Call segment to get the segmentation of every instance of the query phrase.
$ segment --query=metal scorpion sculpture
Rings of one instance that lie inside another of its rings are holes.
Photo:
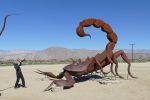
[[[130,69],[131,64],[130,61],[126,55],[123,50],[118,51],[114,53],[113,52],[115,46],[117,42],[118,38],[117,36],[110,26],[110,25],[101,20],[97,19],[89,18],[91,19],[86,19],[81,22],[78,27],[77,26],[76,32],[79,37],[83,37],[87,36],[91,37],[91,35],[84,32],[84,27],[88,27],[92,25],[97,28],[101,28],[102,31],[107,33],[107,39],[109,40],[108,44],[107,44],[105,49],[102,53],[98,53],[95,57],[89,58],[88,57],[85,61],[81,61],[75,62],[64,67],[62,72],[58,75],[55,75],[51,72],[46,72],[39,70],[36,71],[36,73],[42,74],[48,76],[52,78],[55,78],[51,84],[44,90],[47,91],[53,89],[50,87],[54,84],[57,86],[62,86],[65,88],[69,88],[73,87],[76,82],[75,81],[72,77],[73,76],[77,77],[81,77],[82,75],[86,75],[95,71],[100,70],[105,74],[105,73],[103,70],[104,67],[110,64],[111,64],[110,69],[113,75],[118,76],[121,78],[123,78],[118,72],[118,63],[117,59],[120,55],[122,57],[124,61],[128,64],[128,75],[132,78],[137,78],[131,74]],[[113,71],[113,64],[115,64],[115,74]],[[62,79],[64,76],[66,79],[67,80]]]

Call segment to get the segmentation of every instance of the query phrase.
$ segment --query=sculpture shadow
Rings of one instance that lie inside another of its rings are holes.
[[[77,83],[83,82],[93,79],[102,79],[102,77],[98,75],[85,75],[87,76],[78,77],[74,77],[74,79],[76,82]]]

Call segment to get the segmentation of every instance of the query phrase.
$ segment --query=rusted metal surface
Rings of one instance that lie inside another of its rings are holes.
[[[1,36],[5,29],[6,24],[7,20],[8,17],[12,15],[6,15],[4,18],[4,22],[2,28],[0,32],[0,36]]]
[[[76,30],[76,32],[79,37],[83,37],[87,36],[91,37],[91,35],[84,32],[84,27],[88,27],[92,25],[97,28],[101,28],[101,30],[107,34],[107,39],[109,40],[108,44],[107,44],[105,49],[102,53],[98,53],[95,57],[89,58],[88,58],[84,61],[76,61],[78,62],[73,61],[73,63],[68,65],[63,68],[64,71],[62,72],[58,75],[57,76],[55,75],[51,72],[44,72],[39,70],[35,72],[46,75],[52,78],[55,78],[60,80],[54,80],[50,85],[50,86],[45,89],[45,91],[50,90],[52,85],[55,84],[57,85],[55,86],[61,86],[69,88],[73,87],[73,86],[75,82],[73,78],[71,77],[73,76],[77,77],[81,77],[82,75],[86,75],[89,73],[99,70],[105,75],[106,74],[103,70],[103,69],[105,66],[110,64],[111,73],[116,76],[120,76],[118,77],[123,78],[122,76],[118,74],[118,63],[117,59],[120,55],[122,57],[124,61],[128,64],[128,75],[133,78],[137,78],[131,74],[130,69],[131,64],[128,58],[122,49],[114,53],[113,52],[115,46],[118,40],[118,38],[114,31],[112,29],[110,25],[101,20],[97,19],[89,18],[91,19],[86,19],[82,21],[79,25]],[[113,64],[115,64],[115,73],[113,70]],[[65,77],[67,79],[65,80],[61,79],[61,78]]]

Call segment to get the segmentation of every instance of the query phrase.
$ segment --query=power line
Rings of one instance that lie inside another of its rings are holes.
[[[132,63],[134,59],[133,56],[133,52],[134,48],[133,48],[135,44],[131,43],[133,44],[128,44],[132,46]]]

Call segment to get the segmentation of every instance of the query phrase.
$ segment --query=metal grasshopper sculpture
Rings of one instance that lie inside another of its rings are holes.
[[[0,37],[4,31],[6,24],[8,16],[9,16],[11,15],[6,15],[4,18],[4,22],[2,28],[0,32]],[[1,97],[1,92],[0,95]]]
[[[1,36],[5,29],[6,24],[7,20],[8,17],[12,15],[6,15],[4,18],[4,22],[2,28],[0,32],[0,36]]]
[[[115,33],[109,25],[103,21],[98,19],[94,19],[93,18],[89,19],[86,19],[82,21],[79,25],[76,30],[77,35],[80,37],[88,36],[91,37],[91,35],[84,32],[84,27],[88,27],[92,25],[97,28],[101,28],[102,31],[107,33],[107,38],[109,41],[109,42],[106,46],[105,50],[101,53],[98,53],[95,57],[89,58],[88,58],[84,61],[80,62],[82,61],[75,62],[64,67],[62,72],[58,75],[55,75],[51,72],[46,72],[39,70],[36,71],[37,73],[42,74],[48,76],[52,78],[56,78],[58,80],[54,80],[45,90],[45,91],[53,89],[50,87],[54,84],[57,86],[62,86],[65,88],[70,88],[74,86],[75,82],[75,80],[71,77],[73,76],[77,77],[81,77],[82,75],[86,75],[95,71],[100,70],[104,73],[103,70],[104,67],[110,64],[111,64],[111,67],[110,67],[112,74],[121,77],[119,78],[123,78],[122,76],[118,74],[118,63],[117,59],[120,55],[122,57],[124,61],[128,64],[128,75],[133,78],[137,78],[131,74],[130,69],[131,64],[130,61],[126,55],[123,50],[118,51],[114,53],[113,52],[113,51],[118,39],[117,35]],[[115,64],[115,74],[113,71],[113,64]],[[64,77],[67,79],[65,80],[61,79]]]

